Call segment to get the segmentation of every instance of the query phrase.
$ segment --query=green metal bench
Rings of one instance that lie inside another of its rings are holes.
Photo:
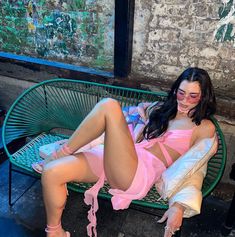
[[[3,145],[10,160],[9,185],[9,205],[13,204],[11,197],[12,183],[12,172],[17,171],[35,177],[40,177],[31,169],[31,164],[36,161],[40,160],[38,152],[40,146],[65,138],[74,130],[94,106],[99,101],[103,98],[110,97],[114,98],[121,102],[122,106],[136,105],[141,102],[164,101],[167,94],[163,92],[153,92],[94,83],[67,79],[54,79],[37,84],[27,90],[17,99],[8,112],[3,127]],[[203,196],[210,194],[220,180],[225,166],[226,156],[226,148],[223,135],[219,126],[214,116],[211,120],[214,122],[219,140],[219,145],[217,153],[209,160],[208,169],[202,188]],[[167,209],[168,205],[166,201],[162,200],[159,201],[159,195],[153,187],[144,199],[132,201],[139,206],[143,206],[160,209]],[[21,148],[16,152],[12,154],[7,147],[7,141],[11,140],[15,140],[26,136],[28,143]],[[67,186],[72,190],[83,193],[92,184],[76,183],[71,183]],[[110,198],[108,191],[108,184],[100,191],[99,196],[105,198]]]

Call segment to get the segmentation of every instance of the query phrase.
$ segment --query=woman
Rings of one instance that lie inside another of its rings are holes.
[[[98,209],[97,194],[105,180],[111,185],[110,193],[113,195],[112,202],[114,209],[126,209],[133,199],[139,199],[143,198],[165,170],[192,146],[204,138],[212,138],[215,133],[215,127],[208,117],[215,113],[215,98],[210,78],[205,70],[197,68],[187,68],[174,83],[164,104],[159,108],[153,109],[149,117],[149,121],[143,131],[144,138],[141,142],[134,144],[119,103],[112,99],[105,99],[99,102],[76,130],[65,145],[60,149],[54,152],[52,161],[48,162],[43,168],[42,179],[44,201],[47,215],[47,236],[70,237],[69,232],[65,232],[61,226],[61,217],[67,194],[65,184],[70,181],[83,182],[97,182],[94,186],[85,193],[85,203],[92,205],[88,216],[90,223],[88,227],[88,235],[92,236],[92,229],[96,233],[95,229],[96,225],[95,213]],[[178,203],[174,203],[164,215],[160,222],[168,218],[164,237],[170,237],[181,226],[184,207]],[[104,146],[97,146],[90,149],[77,151],[103,134],[104,132]]]

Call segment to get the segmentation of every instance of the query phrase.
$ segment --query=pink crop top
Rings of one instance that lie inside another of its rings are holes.
[[[166,131],[162,136],[152,139],[148,141],[145,140],[139,144],[143,144],[145,148],[147,148],[151,146],[155,143],[157,142],[167,162],[168,166],[170,166],[173,162],[172,158],[167,150],[165,146],[166,145],[171,148],[177,152],[181,155],[185,153],[189,150],[190,147],[191,137],[195,127],[194,128],[185,130],[177,129]]]

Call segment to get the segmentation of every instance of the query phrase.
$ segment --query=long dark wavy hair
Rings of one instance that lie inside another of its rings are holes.
[[[198,104],[188,112],[188,115],[196,125],[200,125],[201,121],[204,119],[210,119],[210,116],[216,112],[216,101],[213,88],[209,74],[205,70],[195,67],[190,67],[185,70],[177,79],[173,84],[168,95],[166,100],[161,107],[153,109],[149,116],[149,121],[143,131],[143,134],[146,139],[151,139],[159,136],[165,132],[168,127],[169,121],[175,118],[177,113],[177,104],[176,93],[182,81],[186,80],[190,82],[195,82],[195,81],[199,82],[201,91],[201,98]]]

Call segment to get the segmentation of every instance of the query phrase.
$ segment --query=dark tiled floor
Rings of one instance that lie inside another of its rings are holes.
[[[0,236],[3,237],[33,237],[31,236],[38,237],[42,236],[45,234],[41,231],[33,231],[25,227],[18,223],[14,220],[10,218],[0,217]]]
[[[8,207],[8,161],[4,161],[0,166],[0,206],[0,237],[41,237],[45,236],[44,229],[46,220],[45,215],[41,192],[41,186],[38,180],[34,186],[17,201],[13,207]],[[156,223],[153,215],[148,214],[131,209],[123,211],[113,211],[109,202],[101,199],[99,202],[100,207],[97,215],[98,221],[98,237],[163,237],[163,226]],[[214,197],[209,197],[204,200],[202,210],[202,214],[184,221],[184,226],[182,232],[182,237],[219,237],[221,226],[224,221],[230,202]],[[83,202],[83,195],[74,192],[70,192],[67,202],[62,221],[65,228],[70,231],[72,237],[82,237],[86,236],[87,214],[88,207]],[[19,174],[14,174],[14,185],[13,192],[14,196],[26,187],[33,179]],[[235,232],[231,232],[230,236],[235,236]]]

